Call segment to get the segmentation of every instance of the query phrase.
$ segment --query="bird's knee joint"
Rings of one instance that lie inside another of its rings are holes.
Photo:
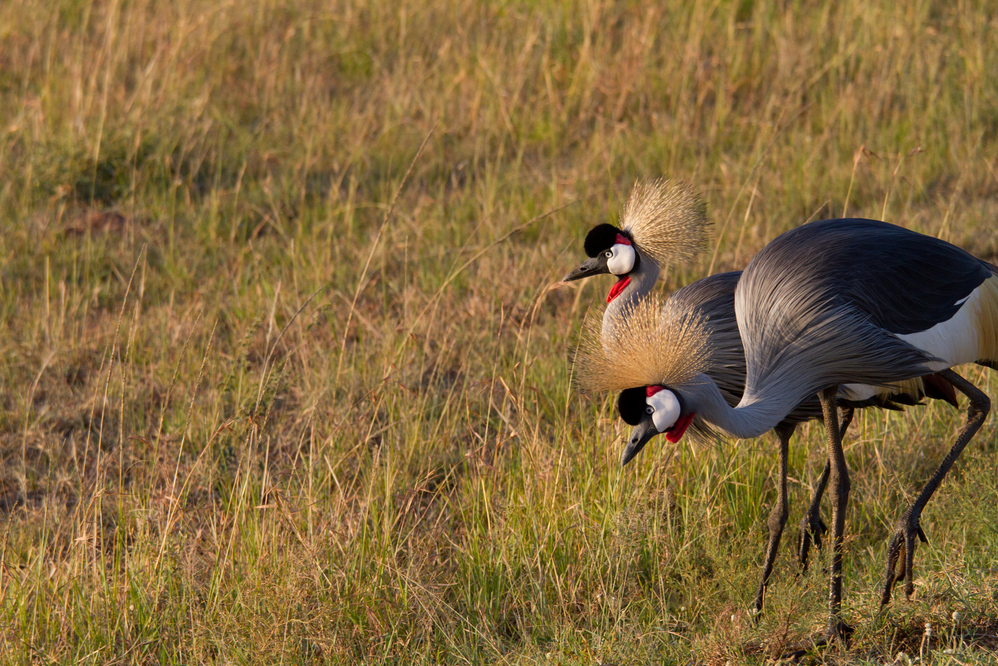
[[[991,401],[989,397],[982,392],[979,398],[972,405],[976,406],[977,409],[982,417],[986,416],[990,412],[991,406]]]

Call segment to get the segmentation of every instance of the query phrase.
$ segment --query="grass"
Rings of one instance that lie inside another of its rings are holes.
[[[760,663],[822,625],[826,582],[820,566],[798,579],[787,545],[823,458],[820,426],[804,427],[792,450],[792,520],[763,618],[756,626],[747,615],[762,559],[766,515],[775,498],[775,447],[771,438],[699,447],[654,443],[626,470],[618,467],[623,429],[608,402],[575,394],[567,358],[582,319],[608,285],[555,285],[580,259],[583,234],[594,223],[613,220],[636,177],[681,176],[703,189],[715,227],[715,246],[696,268],[669,272],[666,289],[745,263],[769,238],[806,220],[848,214],[884,219],[951,240],[992,262],[998,253],[998,26],[991,3],[895,2],[452,2],[393,3],[11,0],[0,5],[0,661],[19,664],[50,663]],[[811,663],[907,663],[899,653],[940,665],[998,661],[996,418],[992,415],[927,509],[922,523],[931,541],[916,552],[916,596],[876,615],[877,589],[891,526],[945,451],[962,415],[931,404],[899,414],[860,414],[846,444],[854,481],[848,520],[845,611],[858,629],[851,649],[811,654]],[[993,397],[998,385],[984,370],[966,373]]]

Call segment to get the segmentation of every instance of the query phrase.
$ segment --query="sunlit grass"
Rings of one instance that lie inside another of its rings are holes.
[[[0,644],[4,663],[717,663],[762,662],[822,627],[828,585],[819,560],[799,579],[792,557],[796,523],[823,462],[823,433],[816,423],[801,429],[792,449],[791,516],[765,614],[756,625],[750,615],[775,488],[775,445],[771,439],[700,446],[655,441],[626,469],[619,468],[622,429],[607,401],[575,394],[568,359],[579,324],[607,284],[552,285],[579,261],[587,227],[614,218],[636,177],[682,176],[707,198],[716,244],[696,268],[668,273],[667,289],[746,262],[766,241],[805,220],[849,214],[884,219],[951,240],[992,262],[998,251],[998,23],[987,3],[522,3],[122,2],[12,0],[0,4]],[[970,445],[922,517],[930,543],[916,552],[916,597],[877,616],[878,587],[892,525],[946,450],[963,415],[935,403],[900,414],[859,414],[846,442],[853,484],[848,522],[845,613],[857,628],[851,652],[814,653],[812,661],[891,663],[898,651],[926,659],[925,622],[935,627],[927,646],[937,663],[979,663],[998,646],[994,416]],[[986,371],[967,371],[993,397],[998,386]]]

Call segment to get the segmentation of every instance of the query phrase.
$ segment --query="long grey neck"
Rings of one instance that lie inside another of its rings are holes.
[[[635,248],[639,258],[638,266],[625,277],[630,277],[630,282],[617,297],[608,304],[604,312],[602,329],[604,338],[612,326],[614,321],[619,321],[621,310],[627,307],[636,305],[647,296],[654,286],[660,274],[660,269],[655,262]]]
[[[698,417],[737,438],[752,438],[757,437],[770,430],[783,420],[797,405],[792,399],[776,397],[755,401],[733,408],[726,402],[716,383],[705,374],[700,374],[676,389],[686,404],[686,408],[695,411]]]

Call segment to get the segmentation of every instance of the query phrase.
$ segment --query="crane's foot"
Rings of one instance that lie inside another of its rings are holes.
[[[804,515],[799,525],[797,554],[802,573],[807,571],[809,555],[812,542],[816,548],[820,549],[822,546],[822,537],[827,531],[827,527],[821,518],[818,512],[809,512]]]
[[[770,659],[767,663],[775,662],[796,664],[800,662],[803,658],[819,649],[839,644],[848,649],[854,627],[834,618],[830,621],[830,625],[826,630],[807,639],[787,644],[778,653],[768,655]]]
[[[852,626],[847,624],[839,618],[834,617],[830,619],[829,624],[824,633],[825,645],[829,645],[835,643],[841,643],[843,646],[848,647],[850,639],[855,630]]]
[[[913,584],[913,563],[916,536],[924,543],[928,543],[919,523],[920,515],[916,514],[909,508],[898,521],[895,532],[889,545],[885,581],[881,601],[881,608],[890,602],[894,586],[904,578],[906,597],[910,598],[914,591]]]
[[[854,627],[835,617],[830,618],[828,627],[821,633],[813,637],[810,642],[810,648],[816,648],[825,647],[836,644],[840,644],[845,647],[848,648],[851,637],[854,632]],[[799,659],[804,654],[799,645],[791,648],[780,657],[785,658],[789,656]]]
[[[765,588],[765,584],[760,584],[756,596],[752,609],[752,618],[753,626],[756,626],[761,618],[763,605],[764,604]]]

